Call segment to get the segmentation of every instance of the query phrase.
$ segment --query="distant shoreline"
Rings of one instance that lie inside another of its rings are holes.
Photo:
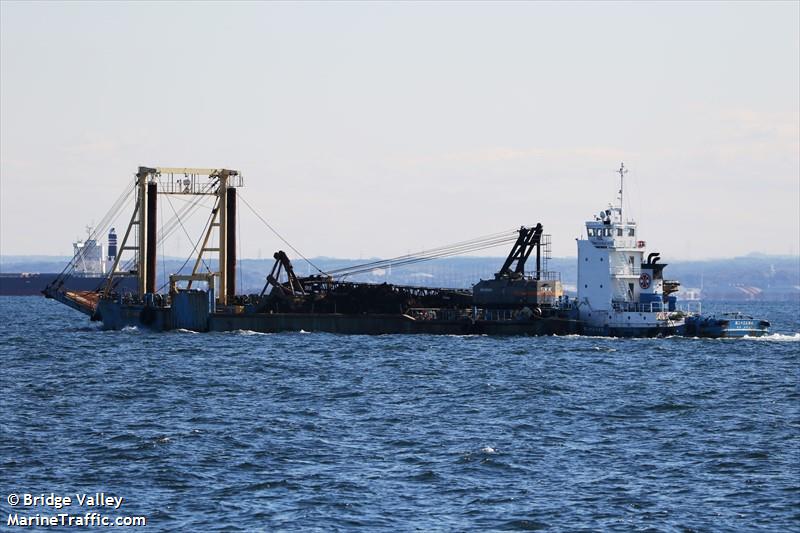
[[[682,296],[708,301],[800,301],[800,256],[775,256],[752,254],[747,256],[719,259],[666,261],[670,266],[670,279],[680,281]],[[469,288],[481,279],[490,279],[502,264],[504,257],[461,256],[441,259],[393,269],[377,269],[369,273],[346,278],[350,281],[436,287]],[[60,256],[8,256],[0,256],[0,275],[5,276],[24,273],[50,274],[61,272],[71,258]],[[264,286],[266,274],[271,270],[274,260],[270,257],[259,259],[248,258],[239,261],[237,291],[244,294],[259,293]],[[577,265],[575,257],[561,257],[548,260],[546,270],[559,273],[566,292],[574,292],[577,285]],[[325,271],[339,267],[366,263],[377,258],[346,259],[314,256],[311,261]],[[165,273],[175,273],[184,263],[184,259],[166,257],[163,261],[159,258],[158,277],[160,286]],[[318,272],[303,260],[294,260],[295,270],[299,276],[313,275]],[[207,263],[212,269],[216,263],[212,260]]]

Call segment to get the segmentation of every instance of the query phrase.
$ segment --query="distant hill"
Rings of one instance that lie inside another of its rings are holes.
[[[742,257],[697,261],[677,261],[670,263],[666,270],[667,278],[680,281],[687,296],[691,291],[705,300],[747,300],[800,301],[800,256],[772,256],[752,254]],[[347,278],[356,281],[424,286],[443,286],[457,288],[471,287],[477,280],[490,278],[502,265],[504,257],[454,257],[415,264],[389,270],[376,270],[371,273]],[[0,273],[25,272],[60,272],[71,258],[47,256],[1,256],[0,261]],[[244,259],[239,262],[240,292],[253,293],[262,289],[266,275],[272,268],[273,259]],[[549,261],[548,270],[560,272],[563,284],[568,291],[574,292],[577,280],[577,266],[575,258],[554,258]],[[344,259],[317,257],[310,260],[321,269],[325,270],[366,263],[376,259]],[[166,274],[173,273],[184,264],[184,260],[170,258],[158,265],[159,285]],[[296,273],[302,276],[316,273],[315,269],[303,260],[294,259]],[[214,269],[214,263],[210,261],[209,266]]]

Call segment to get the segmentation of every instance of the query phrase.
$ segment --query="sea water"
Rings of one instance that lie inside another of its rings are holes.
[[[11,514],[23,516],[94,512],[147,517],[147,531],[193,530],[522,530],[787,531],[800,529],[800,310],[797,303],[705,305],[707,311],[740,309],[773,322],[772,335],[759,339],[622,339],[579,337],[504,338],[481,336],[350,336],[310,333],[153,333],[135,328],[106,332],[80,314],[45,298],[4,298],[0,298],[0,478],[2,530]],[[23,506],[9,504],[10,495],[123,498],[120,508]]]

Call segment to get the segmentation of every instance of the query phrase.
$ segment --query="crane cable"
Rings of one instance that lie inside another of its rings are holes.
[[[406,265],[486,249],[509,243],[517,239],[517,230],[508,230],[506,231],[438,247],[398,257],[329,270],[329,274],[348,275],[365,272],[378,268],[383,268]]]
[[[420,257],[412,257],[406,260],[388,262],[379,266],[372,266],[350,270],[336,275],[342,277],[360,274],[372,271],[378,268],[406,266],[412,264],[458,255],[465,253],[491,248],[506,244],[515,241],[515,237],[482,244],[470,247],[460,248],[438,254]]]
[[[321,274],[328,274],[301,253],[292,245],[265,220],[246,200],[240,193],[238,196],[242,201],[264,225],[293,251],[300,257]]]
[[[193,199],[185,203],[177,212],[170,200],[170,205],[174,214],[167,222],[162,225],[162,229],[157,238],[157,244],[161,243],[173,233],[179,226],[183,228],[190,242],[193,242],[191,238],[183,225],[182,219],[192,216],[198,207],[203,199],[203,195],[198,195]],[[136,256],[124,263],[123,270],[130,270],[136,263]],[[202,192],[210,191],[211,185],[206,185]],[[168,201],[170,197],[167,195]]]
[[[93,228],[86,240],[96,240],[97,236],[103,233],[117,217],[121,209],[135,189],[132,185],[127,185],[98,224]],[[55,285],[63,282],[70,277],[78,265],[81,254],[85,252],[81,249],[77,249],[72,258],[53,282],[47,286]]]
[[[495,247],[509,243],[517,239],[517,230],[508,230],[415,253],[384,260],[375,261],[367,263],[345,267],[328,271],[324,271],[300,252],[290,243],[255,210],[243,196],[239,194],[241,200],[265,226],[301,258],[321,274],[342,277],[361,273],[384,267],[401,266]]]
[[[213,210],[209,215],[209,216],[201,234],[201,235],[195,242],[192,250],[187,257],[187,258],[178,270],[178,273],[182,272],[190,260],[193,258],[203,236],[206,232],[213,219]],[[170,282],[166,281],[159,287],[157,292],[159,292],[165,288]],[[205,261],[201,259],[208,272],[212,272],[208,266]],[[190,240],[191,243],[191,237]]]

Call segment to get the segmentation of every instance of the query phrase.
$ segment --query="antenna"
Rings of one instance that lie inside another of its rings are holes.
[[[624,168],[624,163],[621,163],[620,169],[616,171],[620,176],[620,187],[619,194],[620,204],[619,208],[620,218],[621,223],[623,221],[622,217],[623,199],[623,189],[624,191],[623,182],[624,176],[629,170]]]

